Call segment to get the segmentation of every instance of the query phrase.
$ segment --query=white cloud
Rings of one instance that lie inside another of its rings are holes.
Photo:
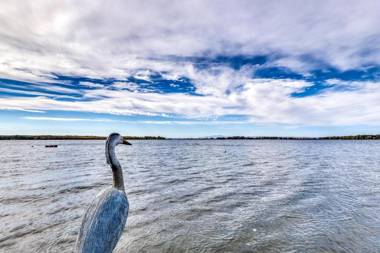
[[[234,125],[247,124],[247,121],[223,121],[219,120],[205,121],[197,121],[175,120],[176,121],[170,120],[137,120],[139,121],[133,120],[118,120],[102,118],[78,118],[56,117],[50,117],[30,116],[26,116],[21,119],[41,121],[64,121],[73,122],[77,121],[100,122],[110,122],[123,123],[127,123],[131,124],[132,123],[144,124],[173,125]]]
[[[150,115],[180,115],[185,117],[202,119],[232,114],[247,115],[254,122],[293,124],[380,124],[380,94],[378,82],[351,82],[329,81],[335,88],[339,86],[343,89],[327,89],[322,94],[296,99],[290,95],[312,85],[306,81],[257,79],[252,79],[253,67],[248,67],[237,70],[218,65],[198,70],[190,60],[176,61],[176,57],[228,55],[271,55],[282,56],[270,64],[289,67],[295,70],[305,72],[323,62],[342,69],[353,68],[380,63],[380,20],[378,16],[380,2],[375,0],[357,1],[352,0],[316,1],[211,1],[194,0],[190,1],[118,1],[106,2],[93,0],[83,1],[2,0],[0,6],[0,77],[35,82],[53,83],[52,73],[93,78],[111,78],[124,80],[127,76],[132,75],[148,81],[150,72],[161,72],[165,78],[174,79],[184,76],[190,78],[200,95],[139,93],[135,84],[115,82],[112,87],[120,90],[110,90],[101,85],[89,82],[80,83],[96,89],[79,91],[47,84],[40,85],[46,92],[50,91],[79,94],[92,100],[61,101],[45,97],[44,92],[32,94],[40,97],[0,97],[0,109],[15,110],[57,110],[80,111],[129,115],[133,114]]]
[[[43,117],[29,116],[25,116],[27,117],[23,117],[23,119],[31,120],[46,121],[81,121],[100,122],[114,122],[114,120],[110,119],[104,119],[92,118],[94,119],[86,118],[74,118],[56,117]]]
[[[133,91],[137,91],[139,87],[137,84],[130,82],[115,82],[112,84],[112,88],[113,87],[117,89],[127,89]]]
[[[273,54],[286,56],[280,63],[292,63],[291,67],[300,67],[310,63],[302,61],[300,57],[306,55],[342,68],[355,67],[380,62],[380,20],[378,16],[380,2],[375,0],[357,1],[352,0],[316,1],[305,2],[300,0],[284,1],[205,1],[196,0],[183,2],[169,1],[113,1],[109,3],[94,0],[88,1],[45,1],[39,0],[29,1],[5,0],[0,2],[0,31],[1,75],[24,80],[48,80],[51,72],[71,75],[101,77],[123,77],[134,69],[145,68],[159,70],[176,68],[175,64],[157,60],[161,56],[173,55],[178,56],[193,56],[205,54]]]
[[[87,101],[58,101],[44,97],[26,98],[0,98],[0,109],[17,110],[60,110],[128,115],[138,114],[143,115],[176,115],[195,120],[215,118],[226,115],[247,115],[252,123],[268,123],[302,125],[343,125],[380,124],[380,96],[379,83],[373,82],[362,82],[355,84],[356,88],[343,91],[338,91],[333,88],[328,89],[317,95],[298,98],[289,95],[301,88],[307,87],[311,84],[303,81],[275,80],[262,79],[264,80],[252,80],[245,85],[243,89],[230,94],[201,96],[191,96],[183,94],[167,94],[147,93],[143,94],[127,91],[103,90],[95,90],[87,91],[87,96],[98,99]]]

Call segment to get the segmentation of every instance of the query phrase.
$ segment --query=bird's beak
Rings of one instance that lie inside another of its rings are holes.
[[[133,145],[127,141],[128,140],[123,140],[122,144],[127,145]]]

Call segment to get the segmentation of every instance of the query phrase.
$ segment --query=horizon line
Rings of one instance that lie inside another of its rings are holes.
[[[273,136],[225,136],[219,135],[215,136],[195,137],[167,137],[158,135],[156,136],[151,135],[137,136],[133,136],[123,135],[125,139],[138,140],[251,140],[269,139],[286,140],[324,140],[335,139],[362,140],[380,140],[380,134],[358,134],[356,135],[342,135],[320,136]],[[107,138],[107,136],[95,135],[71,135],[73,134],[61,135],[48,134],[38,135],[20,134],[2,135],[0,133],[0,140],[102,140]]]

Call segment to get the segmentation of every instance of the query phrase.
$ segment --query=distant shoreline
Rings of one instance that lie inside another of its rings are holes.
[[[380,140],[380,134],[378,135],[363,135],[341,136],[312,137],[287,137],[265,136],[251,137],[241,136],[219,137],[190,138],[167,138],[160,136],[125,136],[126,139],[133,140]],[[102,136],[90,136],[68,135],[0,135],[0,140],[104,140],[108,137]]]
[[[106,140],[107,136],[90,136],[68,135],[0,135],[0,140]],[[131,140],[161,140],[165,139],[164,137],[156,136],[127,136],[124,138]]]

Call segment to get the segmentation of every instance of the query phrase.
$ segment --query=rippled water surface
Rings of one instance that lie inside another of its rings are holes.
[[[123,167],[130,207],[127,225],[115,252],[380,252],[380,141],[253,141],[169,141],[134,141],[132,146],[118,147],[117,153]],[[111,184],[111,171],[105,162],[104,141],[0,141],[0,252],[72,252],[83,214],[97,193]],[[59,144],[58,148],[45,148],[44,144]]]

